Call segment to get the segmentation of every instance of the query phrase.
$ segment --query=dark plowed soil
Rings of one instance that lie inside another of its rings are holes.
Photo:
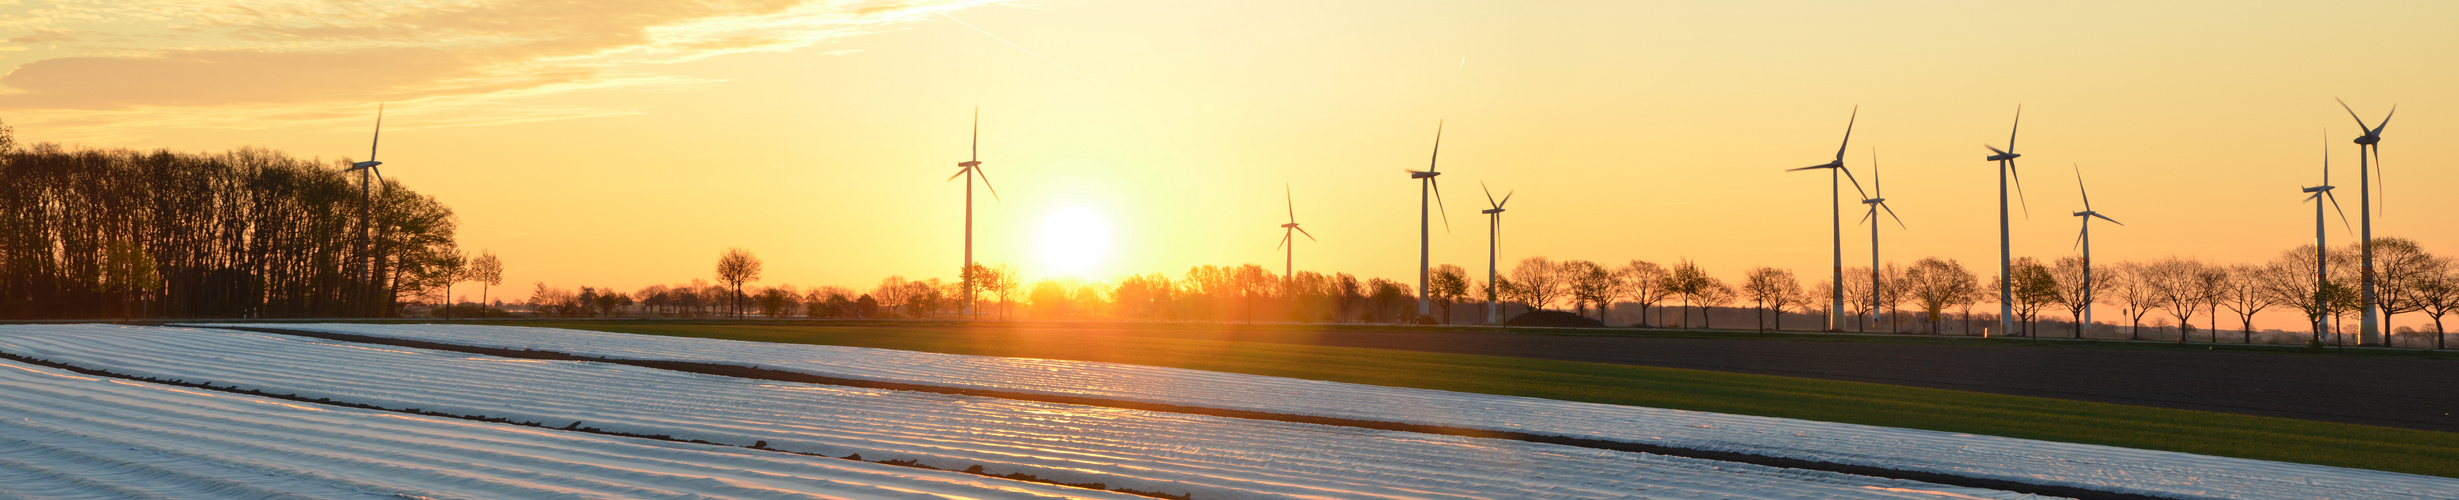
[[[1839,380],[2376,425],[2459,433],[2459,361],[2345,356],[2247,353],[2183,348],[2175,350],[2092,349],[1730,339],[1559,336],[1424,332],[1311,332],[1304,335],[1245,331],[1236,340],[1500,356],[1695,369]]]

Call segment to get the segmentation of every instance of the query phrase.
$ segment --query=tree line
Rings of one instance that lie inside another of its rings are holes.
[[[0,224],[0,318],[249,317],[387,317],[446,279],[448,262],[457,257],[454,213],[440,202],[388,180],[372,187],[372,215],[364,216],[360,182],[339,170],[349,163],[296,158],[276,151],[250,148],[214,154],[69,147],[46,143],[19,148],[9,127],[0,129]],[[361,223],[371,222],[370,237],[361,237]]]

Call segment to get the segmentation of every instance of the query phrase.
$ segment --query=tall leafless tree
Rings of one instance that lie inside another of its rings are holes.
[[[1797,278],[1791,270],[1763,266],[1752,269],[1747,273],[1742,291],[1744,295],[1754,302],[1754,318],[1759,321],[1758,327],[1762,332],[1767,330],[1766,316],[1769,309],[1774,309],[1777,314],[1777,329],[1781,330],[1781,315],[1787,303],[1801,295],[1802,291]]]
[[[1672,294],[1663,286],[1668,273],[1662,266],[1652,262],[1635,259],[1616,271],[1623,285],[1620,294],[1640,306],[1640,327],[1652,326],[1649,318],[1651,310],[1656,308]],[[1662,323],[1661,312],[1655,323]]]
[[[1594,262],[1582,260],[1573,260],[1560,263],[1559,271],[1568,283],[1568,290],[1577,304],[1596,306],[1597,317],[1601,323],[1606,320],[1606,313],[1617,294],[1617,290],[1622,287],[1619,275]]]
[[[730,248],[721,253],[716,268],[716,276],[719,281],[727,284],[731,288],[734,314],[738,319],[742,316],[741,289],[745,283],[759,280],[762,269],[762,262],[748,250],[741,248]]]
[[[1514,267],[1510,275],[1512,281],[1520,290],[1531,308],[1538,310],[1546,309],[1551,303],[1563,295],[1567,285],[1560,270],[1561,266],[1542,256],[1525,258]]]
[[[2225,268],[2226,279],[2222,285],[2219,296],[2223,298],[2221,305],[2237,315],[2241,321],[2241,343],[2251,343],[2251,318],[2264,309],[2280,305],[2275,296],[2267,290],[2271,279],[2268,275],[2270,271],[2266,267],[2239,263]]]
[[[2060,257],[2050,269],[2056,285],[2056,303],[2065,306],[2075,320],[2074,338],[2081,338],[2084,331],[2091,327],[2084,320],[2086,311],[2111,291],[2110,272],[2105,266],[2097,266],[2087,271],[2085,259],[2076,256]]]
[[[1948,307],[1976,303],[1980,285],[1977,278],[1957,261],[1932,257],[1917,261],[1906,274],[1905,284],[1901,287],[1909,290],[1913,295],[1914,302],[1924,311],[1933,335],[1940,334],[1939,327],[1943,319],[1943,313]]]

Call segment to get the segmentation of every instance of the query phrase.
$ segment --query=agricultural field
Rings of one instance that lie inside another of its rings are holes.
[[[622,497],[750,497],[847,496],[1277,498],[1322,497],[1501,498],[1730,497],[2013,498],[2036,494],[2087,498],[2242,497],[2440,498],[2459,494],[2459,480],[2380,471],[1908,429],[1083,361],[977,356],[837,346],[780,344],[506,326],[321,324],[258,329],[57,325],[0,326],[1,382],[22,396],[0,404],[3,491],[33,496],[161,497],[540,496],[553,492]],[[822,377],[832,385],[705,373],[712,366]]]

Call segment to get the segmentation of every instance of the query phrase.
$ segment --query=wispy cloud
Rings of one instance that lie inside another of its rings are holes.
[[[657,66],[741,52],[793,50],[998,0],[844,1],[810,0],[453,0],[430,2],[367,0],[230,0],[218,3],[186,0],[28,0],[0,18],[0,32],[28,33],[5,40],[11,44],[46,45],[11,53],[12,68],[0,80],[0,109],[13,122],[50,127],[102,125],[267,126],[360,115],[360,105],[380,101],[413,104],[402,107],[477,111],[430,125],[503,123],[628,113],[624,110],[518,105],[521,98],[591,89],[708,83],[661,74]]]

